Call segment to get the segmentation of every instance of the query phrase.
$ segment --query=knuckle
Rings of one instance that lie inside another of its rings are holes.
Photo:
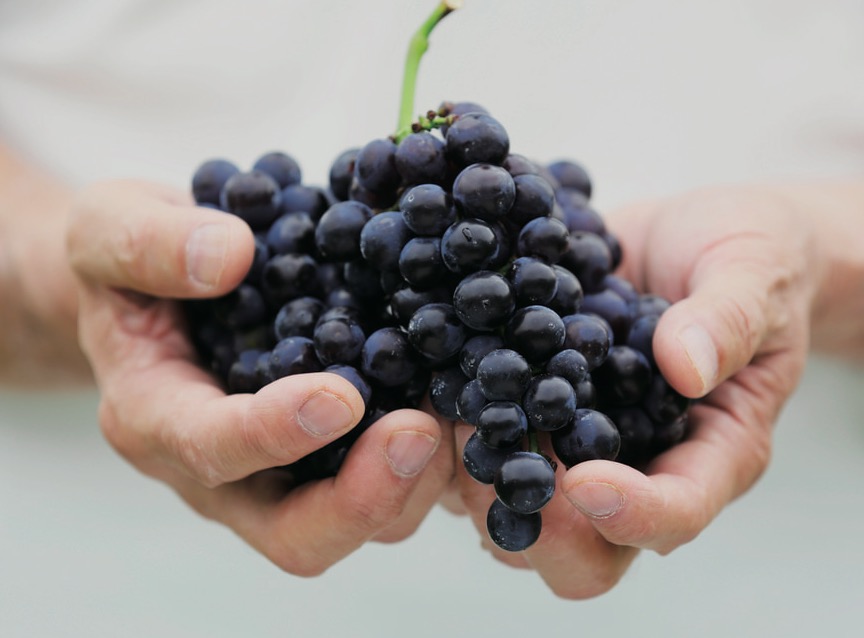
[[[360,534],[370,536],[385,528],[401,516],[405,508],[405,502],[401,493],[393,493],[387,494],[388,490],[383,490],[375,494],[370,494],[371,500],[364,495],[348,496],[346,510],[350,525]]]

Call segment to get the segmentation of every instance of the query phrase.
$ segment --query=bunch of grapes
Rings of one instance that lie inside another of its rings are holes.
[[[653,329],[668,303],[655,295],[641,294],[614,272],[621,259],[621,247],[590,204],[591,180],[580,164],[564,160],[543,166],[512,152],[505,127],[480,106],[461,102],[426,113],[402,139],[382,138],[343,153],[332,163],[327,190],[302,184],[299,164],[285,153],[268,153],[245,173],[226,160],[206,161],[195,173],[191,185],[196,202],[240,216],[255,231],[255,260],[243,283],[221,299],[187,302],[191,335],[205,364],[223,381],[228,392],[253,392],[282,376],[321,371],[336,373],[354,384],[366,403],[366,413],[360,425],[342,438],[283,469],[296,484],[335,475],[348,449],[367,426],[391,410],[419,406],[426,395],[440,416],[476,426],[462,457],[467,471],[476,481],[494,486],[496,496],[486,519],[490,538],[504,550],[520,551],[537,540],[541,527],[540,511],[554,495],[557,462],[569,467],[589,459],[615,460],[639,467],[684,436],[689,401],[671,388],[656,368],[652,350]]]

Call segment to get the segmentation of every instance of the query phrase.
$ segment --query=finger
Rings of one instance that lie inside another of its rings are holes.
[[[433,507],[437,504],[452,481],[454,466],[454,444],[452,423],[441,419],[437,419],[441,434],[441,438],[437,449],[420,477],[419,482],[399,518],[375,536],[374,540],[388,543],[401,541],[413,535]]]
[[[688,438],[660,456],[648,469],[648,476],[628,466],[606,461],[592,461],[579,464],[570,469],[562,481],[563,494],[589,519],[596,530],[611,543],[649,549],[665,553],[695,538],[728,503],[749,488],[764,471],[770,458],[771,436],[769,409],[760,417],[754,418],[755,412],[743,412],[740,419],[717,405],[753,403],[753,398],[747,387],[732,380],[721,386],[703,403],[698,404],[690,410],[694,429]]]
[[[778,296],[790,287],[788,273],[783,269],[778,269],[749,260],[715,260],[695,272],[691,279],[689,296],[670,307],[661,317],[655,333],[653,346],[657,363],[667,380],[681,393],[690,397],[701,397],[748,364],[756,354],[770,348],[769,339],[790,327],[790,303]]]
[[[147,294],[170,298],[215,296],[227,292],[241,282],[250,267],[254,251],[253,235],[247,224],[235,216],[210,209],[195,206],[182,193],[162,186],[132,181],[118,181],[98,184],[81,194],[73,210],[67,233],[67,247],[72,266],[80,276],[113,287],[133,290]]]
[[[183,483],[180,493],[200,512],[226,524],[285,571],[302,576],[317,576],[399,519],[442,437],[435,419],[426,414],[413,410],[400,410],[386,415],[367,430],[352,447],[337,477],[303,485],[279,499],[270,491],[261,494],[255,480],[223,486],[215,490],[205,490],[194,484]]]

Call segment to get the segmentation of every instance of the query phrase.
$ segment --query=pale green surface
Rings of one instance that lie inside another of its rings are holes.
[[[778,430],[773,465],[753,491],[729,508],[698,540],[664,558],[645,553],[617,588],[599,599],[572,603],[555,599],[533,574],[503,567],[485,555],[468,523],[437,510],[412,540],[397,546],[369,545],[318,579],[306,580],[283,574],[219,526],[199,519],[165,488],[137,474],[103,443],[93,422],[96,403],[92,397],[0,396],[0,636],[7,638],[54,636],[109,637],[363,636],[396,637],[563,635],[599,636],[728,637],[858,636],[860,603],[864,600],[864,554],[859,543],[864,534],[864,397],[862,372],[820,363],[809,368],[804,388],[788,406]]]

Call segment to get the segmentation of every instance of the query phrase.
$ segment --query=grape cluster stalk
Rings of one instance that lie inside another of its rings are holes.
[[[285,152],[266,153],[247,171],[222,158],[202,163],[192,177],[192,192],[198,205],[216,208],[244,219],[255,233],[255,260],[241,285],[219,299],[184,301],[191,337],[203,363],[231,393],[251,393],[284,376],[323,371],[340,375],[355,386],[367,406],[362,422],[346,435],[280,470],[295,485],[334,476],[354,442],[380,417],[395,409],[420,407],[426,397],[441,418],[462,421],[476,428],[464,448],[463,463],[471,478],[495,488],[486,523],[490,538],[505,551],[521,551],[533,545],[541,531],[541,511],[555,493],[557,468],[595,459],[615,460],[639,468],[686,436],[688,401],[665,381],[654,360],[652,342],[655,326],[669,303],[656,295],[641,293],[614,272],[622,260],[621,247],[591,204],[592,180],[581,164],[566,159],[544,165],[512,152],[507,131],[486,109],[473,102],[447,102],[407,123],[405,103],[413,99],[413,77],[432,27],[453,8],[442,3],[413,39],[405,74],[412,87],[405,95],[397,133],[342,152],[332,163],[326,188],[304,184],[299,163]]]

